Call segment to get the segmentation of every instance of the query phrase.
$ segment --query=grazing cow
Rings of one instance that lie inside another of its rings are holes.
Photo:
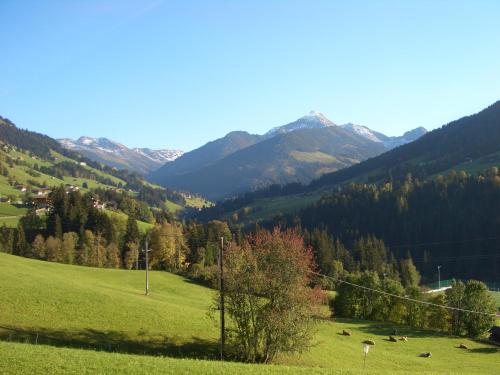
[[[347,336],[351,336],[351,333],[349,331],[345,330],[343,330],[342,333],[342,335]]]
[[[375,344],[375,342],[371,340],[366,340],[362,342],[365,344],[374,346]]]
[[[427,358],[433,357],[432,356],[431,352],[426,352],[428,353],[422,353],[418,356],[422,357]]]
[[[407,342],[408,341],[408,337],[406,336],[404,336],[399,339],[402,341]]]
[[[458,347],[459,349],[463,349],[467,350],[469,349],[465,344],[461,343]]]
[[[395,337],[391,336],[389,336],[389,341],[392,342],[397,342],[397,339]]]

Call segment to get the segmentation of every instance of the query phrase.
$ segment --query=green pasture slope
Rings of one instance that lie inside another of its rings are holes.
[[[409,342],[392,343],[384,340],[394,327],[386,324],[343,320],[333,321],[325,317],[319,318],[313,348],[304,354],[279,357],[276,365],[268,366],[216,362],[218,332],[217,321],[206,315],[213,297],[213,291],[193,283],[185,278],[164,272],[150,272],[151,296],[145,297],[143,293],[145,271],[110,270],[57,264],[27,259],[0,253],[0,374],[174,374],[240,373],[251,374],[303,374],[307,373],[338,374],[390,373],[395,374],[497,374],[500,367],[500,348],[464,339],[448,337],[430,332],[398,327],[399,334],[409,336]],[[375,340],[376,344],[369,353],[365,373],[363,367],[362,341],[369,338]],[[419,353],[431,351],[433,358],[419,358]],[[455,347],[463,342],[471,348],[466,352]],[[342,329],[350,329],[352,336],[346,337],[339,334]]]
[[[18,223],[20,218],[27,212],[27,208],[20,208],[15,206],[8,203],[0,203],[0,226],[6,225],[8,227],[16,227]]]

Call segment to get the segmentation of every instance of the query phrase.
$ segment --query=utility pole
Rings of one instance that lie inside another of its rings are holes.
[[[180,270],[181,263],[180,246],[178,245],[176,245],[177,251],[177,270]]]
[[[225,336],[224,303],[224,296],[223,263],[223,259],[224,239],[225,238],[221,237],[221,245],[219,251],[219,280],[220,302],[219,300],[220,308],[220,330],[221,328],[220,335],[220,360],[223,361],[224,359]]]
[[[442,288],[441,287],[441,285],[440,270],[442,266],[440,265],[437,266],[438,270],[438,289]]]
[[[149,260],[148,255],[149,251],[148,246],[148,238],[146,238],[145,243],[145,253],[146,279],[145,291],[145,295],[148,296],[149,288]]]

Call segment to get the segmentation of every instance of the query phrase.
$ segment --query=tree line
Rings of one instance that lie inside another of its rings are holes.
[[[500,279],[500,268],[498,228],[500,223],[500,175],[497,167],[492,167],[483,174],[472,175],[462,171],[457,173],[452,171],[446,176],[441,175],[432,180],[422,181],[409,175],[402,181],[391,181],[381,184],[353,184],[326,194],[316,203],[301,210],[298,215],[276,217],[263,225],[270,228],[278,224],[286,226],[299,226],[316,238],[318,255],[322,270],[328,273],[330,259],[342,261],[346,268],[352,269],[353,264],[367,262],[359,248],[359,239],[371,237],[382,240],[388,252],[384,255],[389,261],[413,258],[426,282],[437,280],[437,265],[443,265],[443,276],[447,278],[471,278],[493,281]]]
[[[423,293],[417,284],[410,285],[405,288],[399,280],[392,277],[386,277],[380,278],[376,272],[366,271],[342,275],[346,283],[339,283],[336,288],[337,293],[331,304],[332,313],[337,316],[360,319],[364,319],[403,324],[420,329],[430,329],[448,333],[458,336],[481,337],[485,335],[491,327],[495,325],[495,317],[496,307],[486,285],[480,281],[470,280],[465,284],[460,281],[453,281],[451,288],[444,293]],[[442,306],[460,309],[475,311],[476,313],[450,309]],[[355,284],[365,288],[355,287],[350,284]],[[388,294],[379,293],[372,290],[382,291]]]
[[[176,220],[166,211],[150,209],[147,204],[123,192],[103,191],[88,192],[83,194],[79,191],[68,191],[61,185],[49,194],[50,206],[46,217],[31,210],[21,218],[17,228],[8,228],[4,225],[0,230],[0,251],[22,256],[43,260],[89,266],[133,269],[144,268],[144,250],[147,239],[150,250],[150,268],[186,273],[201,281],[210,283],[214,278],[217,255],[221,236],[232,241],[233,235],[226,223],[218,221],[202,224],[192,221],[184,223]],[[110,213],[98,208],[96,203],[103,199],[113,199],[117,210],[126,214],[128,218]],[[139,231],[138,218],[152,224]]]

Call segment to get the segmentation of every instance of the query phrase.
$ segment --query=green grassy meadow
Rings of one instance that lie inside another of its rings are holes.
[[[242,209],[243,211],[247,210],[251,213],[240,218],[242,223],[255,222],[271,218],[281,214],[288,214],[296,212],[314,203],[320,199],[323,194],[321,191],[317,191],[317,192],[302,194],[279,197],[265,198],[257,199],[248,206]],[[232,214],[231,212],[230,214],[226,215],[226,219],[231,218]]]
[[[27,212],[26,208],[17,207],[8,203],[0,203],[0,226],[6,225],[8,227],[16,227],[21,217]]]
[[[213,205],[213,203],[203,198],[199,197],[193,196],[194,197],[186,198],[186,206],[190,207],[197,208],[209,207]]]
[[[452,338],[431,332],[398,327],[398,335],[409,335],[409,341],[394,343],[385,340],[394,327],[381,323],[329,319],[325,316],[319,317],[313,347],[305,353],[279,357],[276,364],[294,368],[253,366],[238,364],[222,364],[210,361],[216,358],[218,347],[218,323],[207,314],[212,301],[213,291],[182,277],[165,272],[154,271],[150,273],[151,295],[144,296],[144,271],[113,270],[74,266],[38,261],[0,253],[0,333],[2,358],[0,372],[9,374],[58,373],[55,369],[66,369],[68,373],[154,373],[230,373],[308,373],[313,367],[319,373],[362,374],[362,341],[369,338],[377,343],[370,351],[366,367],[368,373],[496,374],[500,365],[500,348],[460,338]],[[418,358],[421,352],[433,352],[433,358]],[[466,352],[455,347],[463,342],[471,348]],[[350,329],[352,336],[346,337],[339,334],[342,329]],[[38,333],[38,346],[33,344]]]
[[[500,307],[500,292],[497,292],[491,291],[491,294],[497,306]]]
[[[243,374],[247,375],[266,374],[272,375],[285,374],[355,374],[355,372],[315,368],[315,369],[285,366],[263,365],[255,365],[235,363],[162,357],[144,356],[76,349],[56,348],[50,346],[0,342],[0,352],[7,361],[0,361],[0,373],[6,375],[49,374],[53,375],[64,374],[72,374],[76,375],[85,374],[91,375],[98,374],[122,374],[126,375],[145,374],[155,375],[164,374],[205,374]]]
[[[122,221],[122,222],[124,226],[128,218],[128,215],[120,211],[115,211],[108,209],[104,209],[104,212],[111,217],[117,218],[118,220]],[[143,221],[137,220],[136,219],[139,230],[143,233],[152,228],[153,228],[154,225]]]
[[[169,200],[166,200],[165,202],[165,206],[168,211],[175,214],[183,209],[183,206]]]

